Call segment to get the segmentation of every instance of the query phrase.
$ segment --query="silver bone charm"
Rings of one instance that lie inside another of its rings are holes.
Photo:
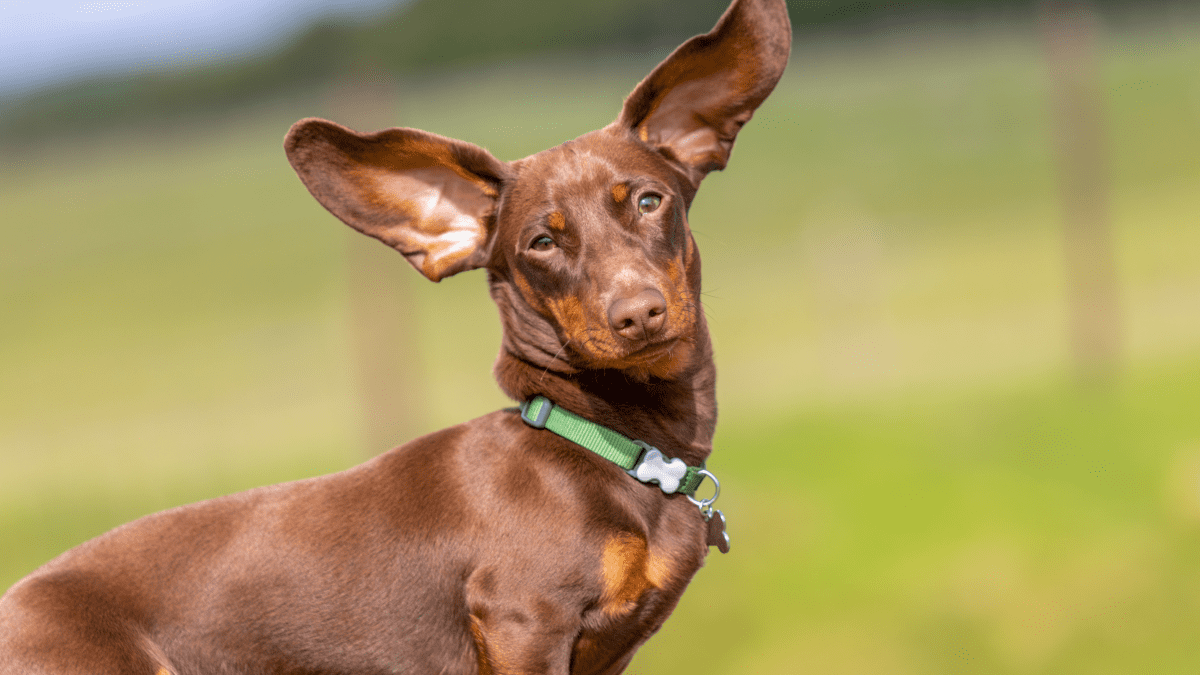
[[[668,461],[659,450],[651,447],[647,451],[638,465],[629,473],[643,483],[657,482],[664,493],[669,494],[676,492],[687,471],[687,464],[681,459],[672,459]]]

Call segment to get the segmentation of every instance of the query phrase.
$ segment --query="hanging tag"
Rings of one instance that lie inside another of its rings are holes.
[[[719,549],[721,553],[728,553],[730,547],[729,542],[729,537],[726,531],[726,521],[723,513],[719,510],[715,510],[710,515],[707,521],[708,530],[707,535],[707,544],[710,546],[715,546]]]

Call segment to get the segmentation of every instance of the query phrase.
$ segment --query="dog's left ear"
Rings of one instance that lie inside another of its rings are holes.
[[[791,44],[790,24],[785,0],[734,0],[710,33],[692,38],[679,47],[636,87],[626,100],[622,112],[615,125],[630,130],[641,140],[667,154],[682,165],[696,187],[709,171],[724,169],[728,160],[738,131],[774,88],[786,66]]]

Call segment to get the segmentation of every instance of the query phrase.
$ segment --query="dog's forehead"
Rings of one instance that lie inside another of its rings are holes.
[[[676,181],[670,164],[660,155],[633,138],[601,129],[527,157],[514,163],[518,175],[513,187],[514,194],[528,199],[550,201],[578,198],[609,191],[613,185],[634,181],[655,181],[672,185]]]

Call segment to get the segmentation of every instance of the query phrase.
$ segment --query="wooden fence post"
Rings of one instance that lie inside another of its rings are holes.
[[[408,440],[424,430],[422,423],[426,411],[423,403],[424,361],[419,342],[419,313],[411,284],[421,280],[400,254],[377,241],[345,227],[347,262],[348,307],[355,373],[359,392],[364,450],[370,457]],[[329,92],[329,108],[336,121],[359,131],[372,131],[397,125],[396,103],[398,95],[394,81],[381,69],[363,69],[336,83]]]
[[[1098,39],[1098,16],[1086,0],[1040,0],[1037,11],[1047,59],[1050,88],[1050,110],[1056,154],[1063,222],[1070,342],[1076,373],[1085,381],[1105,380],[1119,368],[1121,344],[1121,323],[1115,258],[1108,204],[1108,169]]]

